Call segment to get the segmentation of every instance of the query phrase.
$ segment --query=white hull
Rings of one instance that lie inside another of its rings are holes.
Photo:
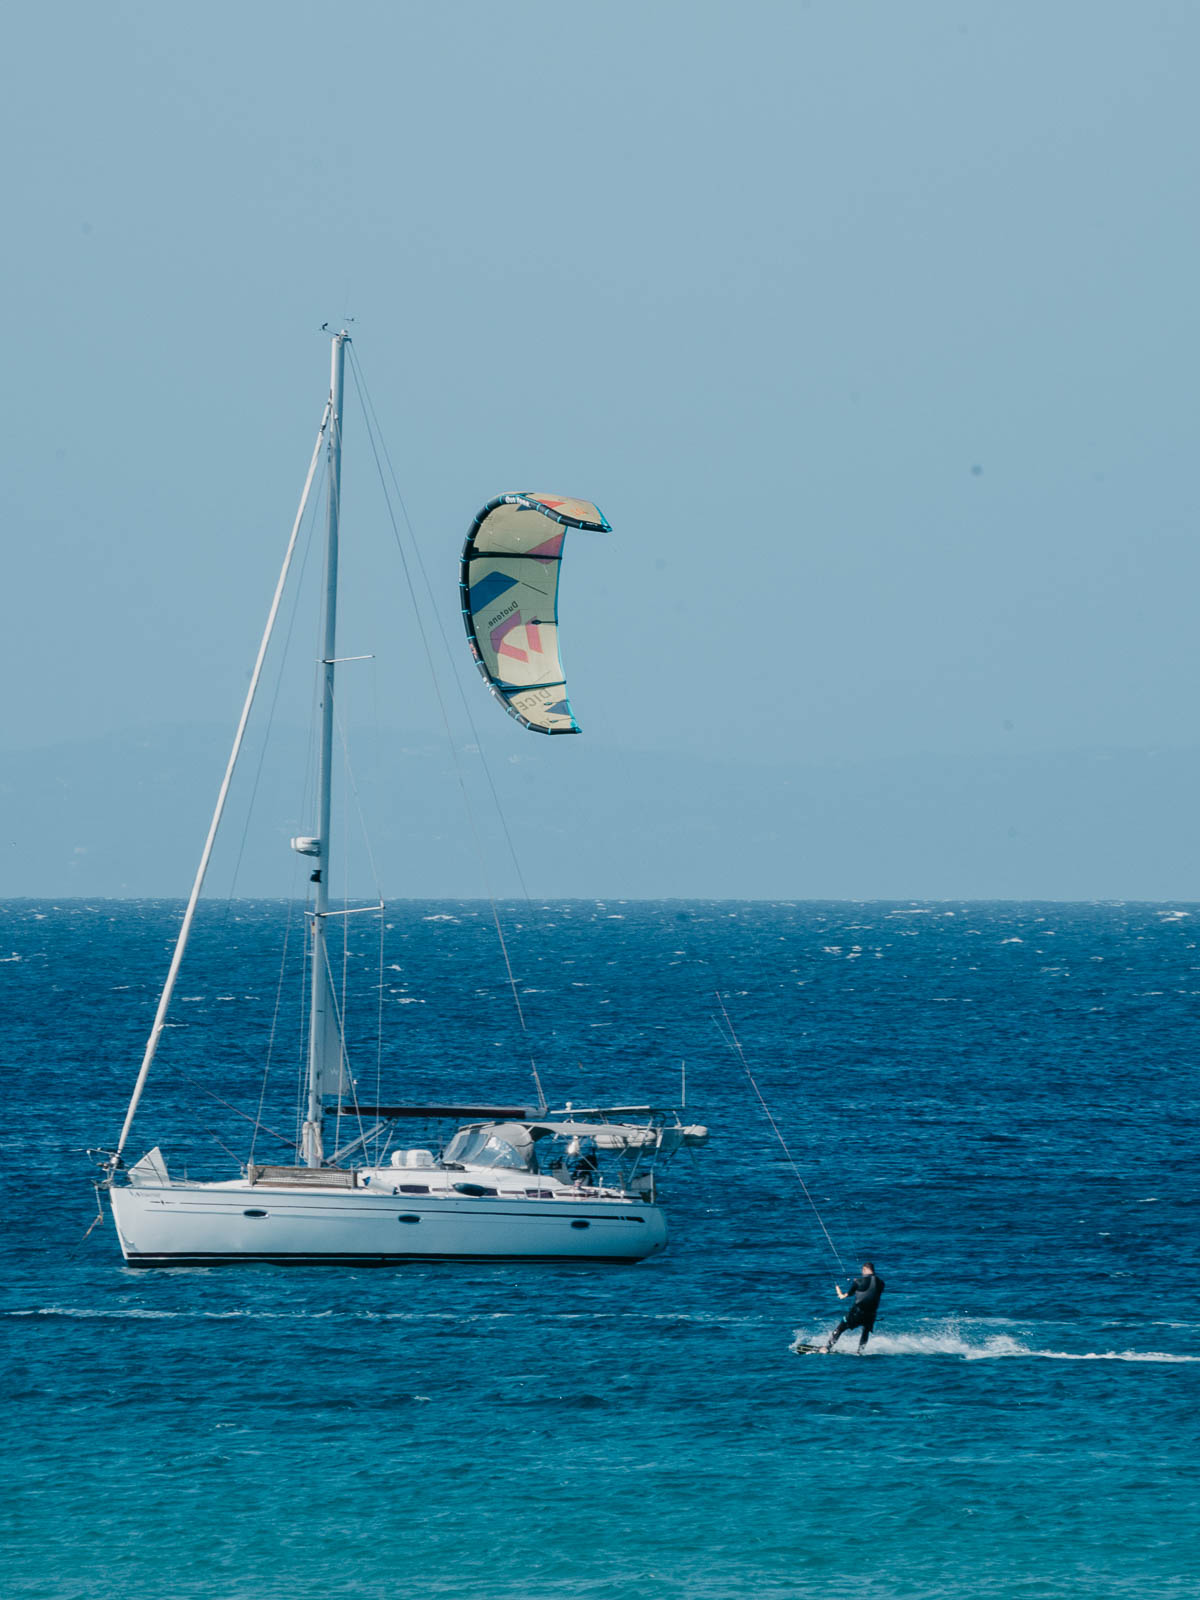
[[[132,1265],[151,1267],[249,1262],[380,1265],[420,1259],[511,1259],[636,1261],[661,1251],[667,1242],[666,1218],[659,1206],[614,1198],[559,1197],[551,1199],[386,1194],[365,1189],[273,1188],[238,1182],[212,1184],[177,1182],[163,1187],[119,1185],[109,1191],[123,1258]]]

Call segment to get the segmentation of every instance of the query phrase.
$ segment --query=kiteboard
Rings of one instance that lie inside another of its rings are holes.
[[[796,1354],[817,1353],[828,1353],[829,1347],[824,1344],[818,1344],[803,1342],[794,1344],[791,1348]]]

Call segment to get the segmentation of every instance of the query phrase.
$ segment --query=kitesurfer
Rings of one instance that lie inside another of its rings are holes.
[[[856,1328],[861,1330],[857,1353],[863,1353],[874,1326],[882,1293],[885,1287],[884,1281],[875,1272],[873,1262],[862,1262],[861,1276],[855,1278],[845,1292],[839,1285],[834,1285],[839,1298],[844,1300],[853,1294],[855,1302],[829,1337],[824,1349],[830,1351],[845,1331]]]

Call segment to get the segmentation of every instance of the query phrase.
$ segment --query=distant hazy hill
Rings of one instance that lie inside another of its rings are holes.
[[[535,896],[836,898],[1055,898],[1200,899],[1200,844],[1197,840],[1200,750],[1091,752],[982,758],[927,757],[812,768],[776,757],[774,764],[714,763],[692,755],[607,749],[586,737],[569,740],[526,739],[490,759],[528,888]],[[183,896],[188,889],[225,759],[226,730],[171,727],[0,755],[0,896]],[[487,892],[449,748],[399,737],[355,774],[387,896],[475,896]],[[305,738],[286,732],[259,771],[259,749],[247,751],[209,891],[228,894],[241,849],[237,894],[288,894],[307,866],[287,850],[288,838],[313,827],[303,788]],[[508,897],[519,889],[476,754],[460,755],[494,892]],[[354,809],[333,873],[339,891],[348,856],[354,893],[371,894],[371,880]]]

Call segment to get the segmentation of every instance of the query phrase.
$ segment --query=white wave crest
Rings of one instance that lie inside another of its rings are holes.
[[[973,1331],[954,1321],[916,1331],[873,1334],[865,1351],[865,1356],[949,1356],[966,1360],[1011,1359],[1015,1358],[1072,1361],[1104,1361],[1181,1364],[1200,1363],[1200,1356],[1162,1351],[1118,1350],[1075,1352],[1035,1346],[1010,1333]],[[797,1328],[791,1349],[798,1351],[804,1345],[821,1344],[827,1336],[827,1330],[815,1334],[810,1330]],[[857,1355],[858,1334],[850,1329],[831,1353],[837,1355]]]

